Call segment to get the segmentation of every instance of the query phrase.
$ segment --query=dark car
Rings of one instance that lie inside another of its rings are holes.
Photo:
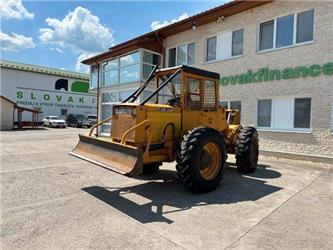
[[[66,120],[67,126],[80,127],[91,127],[91,125],[89,121],[85,115],[81,114],[68,114]]]

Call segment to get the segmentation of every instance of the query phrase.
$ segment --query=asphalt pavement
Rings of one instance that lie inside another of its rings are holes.
[[[174,163],[163,164],[159,173],[131,178],[126,177],[74,157],[68,154],[78,141],[77,133],[87,133],[87,129],[44,129],[32,130],[0,132],[1,158],[1,249],[57,249],[61,248],[136,249],[279,249],[333,249],[333,173],[332,166],[278,158],[260,157],[260,166],[254,174],[244,175],[237,172],[232,155],[228,159],[229,164],[222,182],[215,191],[205,194],[194,194],[187,192],[177,177]]]

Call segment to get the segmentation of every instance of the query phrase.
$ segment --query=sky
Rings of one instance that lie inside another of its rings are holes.
[[[0,0],[1,36],[1,59],[14,61],[74,71],[87,72],[88,68],[79,62],[84,59],[104,51],[110,47],[168,24],[217,6],[227,2],[226,0],[210,0],[202,1],[198,0],[168,1],[70,1],[60,1],[36,0],[32,1],[12,0]]]

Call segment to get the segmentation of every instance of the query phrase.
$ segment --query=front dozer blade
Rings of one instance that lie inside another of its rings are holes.
[[[83,135],[79,135],[79,142],[75,148],[69,153],[74,156],[96,164],[122,174],[132,176],[138,175],[142,173],[143,169],[143,156],[142,149],[126,145],[121,144]]]

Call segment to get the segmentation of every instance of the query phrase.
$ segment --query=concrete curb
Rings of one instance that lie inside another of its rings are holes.
[[[291,159],[296,160],[300,160],[316,162],[320,163],[331,164],[333,165],[333,157],[320,155],[313,155],[305,154],[293,153],[289,152],[275,151],[268,150],[262,149],[264,150],[260,150],[260,154],[266,156],[277,157]]]

